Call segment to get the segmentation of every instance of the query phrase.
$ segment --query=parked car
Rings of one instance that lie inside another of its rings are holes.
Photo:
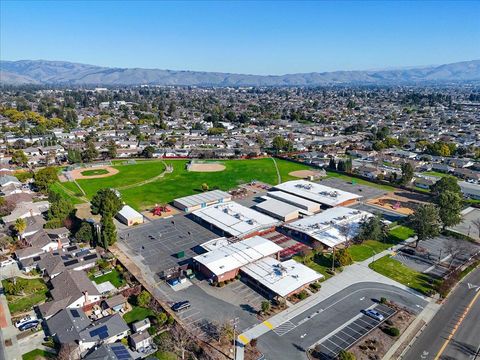
[[[187,300],[188,301],[184,301],[178,302],[171,306],[171,309],[176,312],[189,308],[191,305],[189,301]]]
[[[6,259],[8,260],[4,260],[0,262],[0,268],[6,267],[12,264],[14,264],[17,262],[14,259],[10,258]]]
[[[23,331],[36,327],[40,323],[39,320],[32,320],[32,321],[24,323],[23,325],[19,326],[19,330],[22,331]]]
[[[406,254],[411,255],[415,255],[415,250],[409,247],[404,247],[400,249],[400,251]]]
[[[31,321],[37,320],[38,319],[34,316],[32,315],[28,315],[24,317],[15,322],[15,327],[19,328],[22,325]]]
[[[374,319],[379,321],[383,321],[384,320],[384,316],[378,312],[372,309],[366,309],[368,310],[364,310],[364,314]]]

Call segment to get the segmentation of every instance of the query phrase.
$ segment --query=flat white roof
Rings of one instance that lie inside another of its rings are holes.
[[[200,246],[207,251],[211,251],[220,247],[226,246],[226,245],[230,244],[230,242],[227,238],[223,237],[219,237],[221,238],[217,238],[213,239],[201,244]]]
[[[234,202],[227,202],[227,203],[212,205],[193,212],[194,215],[215,226],[225,232],[233,236],[239,236],[249,234],[255,231],[260,230],[274,226],[280,223],[278,220],[254,210]]]
[[[346,239],[339,228],[345,225],[349,226],[349,237],[355,236],[358,232],[359,226],[363,219],[373,216],[372,214],[368,212],[346,207],[334,207],[309,217],[304,218],[284,225],[286,227],[308,235],[312,238],[330,247],[343,243]]]
[[[200,205],[224,199],[231,199],[231,195],[229,193],[219,190],[212,190],[214,191],[209,191],[197,194],[175,199],[174,201],[186,208]]]
[[[310,268],[292,259],[284,262],[281,262],[271,257],[267,257],[240,268],[243,272],[270,290],[274,293],[284,297],[304,286],[308,284],[323,278],[323,276]]]
[[[127,219],[143,218],[143,215],[128,205],[124,205],[123,208],[117,213]]]
[[[359,195],[348,192],[316,183],[303,180],[293,180],[275,186],[274,188],[312,201],[330,206],[336,206],[350,200],[361,198]]]
[[[271,198],[258,204],[255,207],[268,212],[274,214],[284,217],[289,215],[293,213],[298,213],[298,208],[294,206],[276,199]]]
[[[300,208],[311,212],[315,212],[320,210],[320,205],[317,203],[297,196],[281,191],[272,191],[267,193],[268,197],[276,199],[296,206]]]
[[[260,259],[274,254],[282,250],[282,248],[271,241],[259,236],[255,236],[244,240],[221,247],[201,255],[195,256],[194,260],[202,264],[206,267],[213,273],[218,276],[232,270],[237,269],[250,263]]]

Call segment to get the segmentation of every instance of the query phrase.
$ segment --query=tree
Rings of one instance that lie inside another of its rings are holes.
[[[12,160],[11,158],[12,163],[21,166],[25,166],[27,165],[28,159],[25,153],[21,150],[16,150],[12,155]]]
[[[25,219],[23,218],[18,218],[15,222],[14,228],[20,238],[22,238],[23,234],[25,231],[27,227],[27,223]]]
[[[60,197],[58,200],[51,202],[50,207],[47,214],[47,219],[50,220],[54,219],[58,219],[63,222],[67,218],[74,212],[75,208],[71,201]]]
[[[439,208],[439,212],[440,218],[443,224],[443,228],[454,226],[461,222],[462,196],[458,193],[447,190],[439,194],[435,200]]]
[[[337,168],[336,163],[334,158],[332,157],[329,162],[328,168],[332,170],[336,170]]]
[[[339,160],[337,167],[337,170],[341,172],[345,172],[346,170],[345,162],[343,160]]]
[[[202,190],[203,191],[205,192],[209,190],[209,185],[207,183],[203,183],[201,186]]]
[[[99,214],[103,217],[114,217],[123,206],[122,202],[114,190],[110,189],[99,189],[93,197],[91,201],[91,210],[94,215]]]
[[[9,201],[4,198],[5,197],[0,196],[0,217],[2,217],[8,215],[15,209],[16,205],[13,201]]]
[[[40,192],[47,192],[50,186],[51,185],[56,182],[58,178],[57,175],[57,169],[54,167],[47,167],[42,169],[35,173],[34,178],[35,182],[35,185]]]
[[[277,153],[283,150],[285,145],[285,140],[283,137],[279,136],[275,136],[272,141],[272,146],[273,148]]]
[[[421,204],[415,211],[412,215],[410,215],[409,221],[413,230],[414,230],[417,236],[416,247],[420,241],[426,240],[434,237],[438,235],[442,224],[437,206],[430,204]]]
[[[94,240],[94,233],[93,228],[91,224],[85,221],[80,225],[80,227],[77,232],[76,231],[75,237],[78,242],[88,243],[92,244]]]
[[[152,298],[149,292],[145,290],[144,290],[137,296],[136,301],[137,299],[137,305],[141,307],[148,307],[150,303]]]
[[[447,176],[443,177],[434,184],[431,188],[431,193],[434,199],[436,198],[442,193],[446,191],[451,191],[457,193],[461,193],[461,189],[457,182],[457,179],[451,176]]]
[[[342,248],[344,249],[339,249],[336,254],[336,260],[337,264],[341,266],[345,266],[353,264],[353,260],[350,253],[348,248]]]
[[[73,149],[69,149],[67,153],[67,161],[71,164],[77,163],[81,163],[82,161],[82,154],[79,150]]]
[[[152,158],[153,156],[154,151],[155,153],[155,148],[152,146],[146,146],[142,151],[141,155],[146,158]]]
[[[101,219],[101,223],[103,246],[106,250],[111,245],[112,245],[116,242],[117,238],[117,234],[115,226],[112,217],[102,217]]]
[[[266,313],[271,309],[271,305],[270,301],[266,300],[265,300],[261,302],[261,312],[265,314]]]
[[[402,176],[401,180],[401,184],[403,185],[406,185],[410,183],[413,178],[414,173],[414,169],[411,163],[407,162],[406,162],[401,165]]]
[[[356,238],[358,240],[361,242],[367,240],[384,241],[388,235],[388,229],[384,222],[383,222],[382,218],[380,214],[375,214],[377,215],[371,217],[362,219],[360,226],[359,232]]]
[[[111,139],[108,143],[107,148],[108,152],[107,153],[109,158],[114,159],[117,155],[117,147],[114,141],[112,140]]]
[[[86,148],[82,154],[82,158],[84,162],[91,162],[97,158],[99,154],[92,140],[88,140],[86,144]]]

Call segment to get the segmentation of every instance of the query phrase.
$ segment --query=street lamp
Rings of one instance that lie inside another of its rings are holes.
[[[236,328],[238,324],[239,318],[240,317],[236,317],[230,320],[231,324],[232,322],[233,328],[233,359],[235,360],[236,356]]]

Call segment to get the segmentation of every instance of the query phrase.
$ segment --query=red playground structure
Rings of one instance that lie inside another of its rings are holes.
[[[151,213],[155,216],[160,216],[163,214],[161,213],[166,213],[172,211],[166,206],[168,205],[158,205],[156,204],[154,208],[151,211]]]

